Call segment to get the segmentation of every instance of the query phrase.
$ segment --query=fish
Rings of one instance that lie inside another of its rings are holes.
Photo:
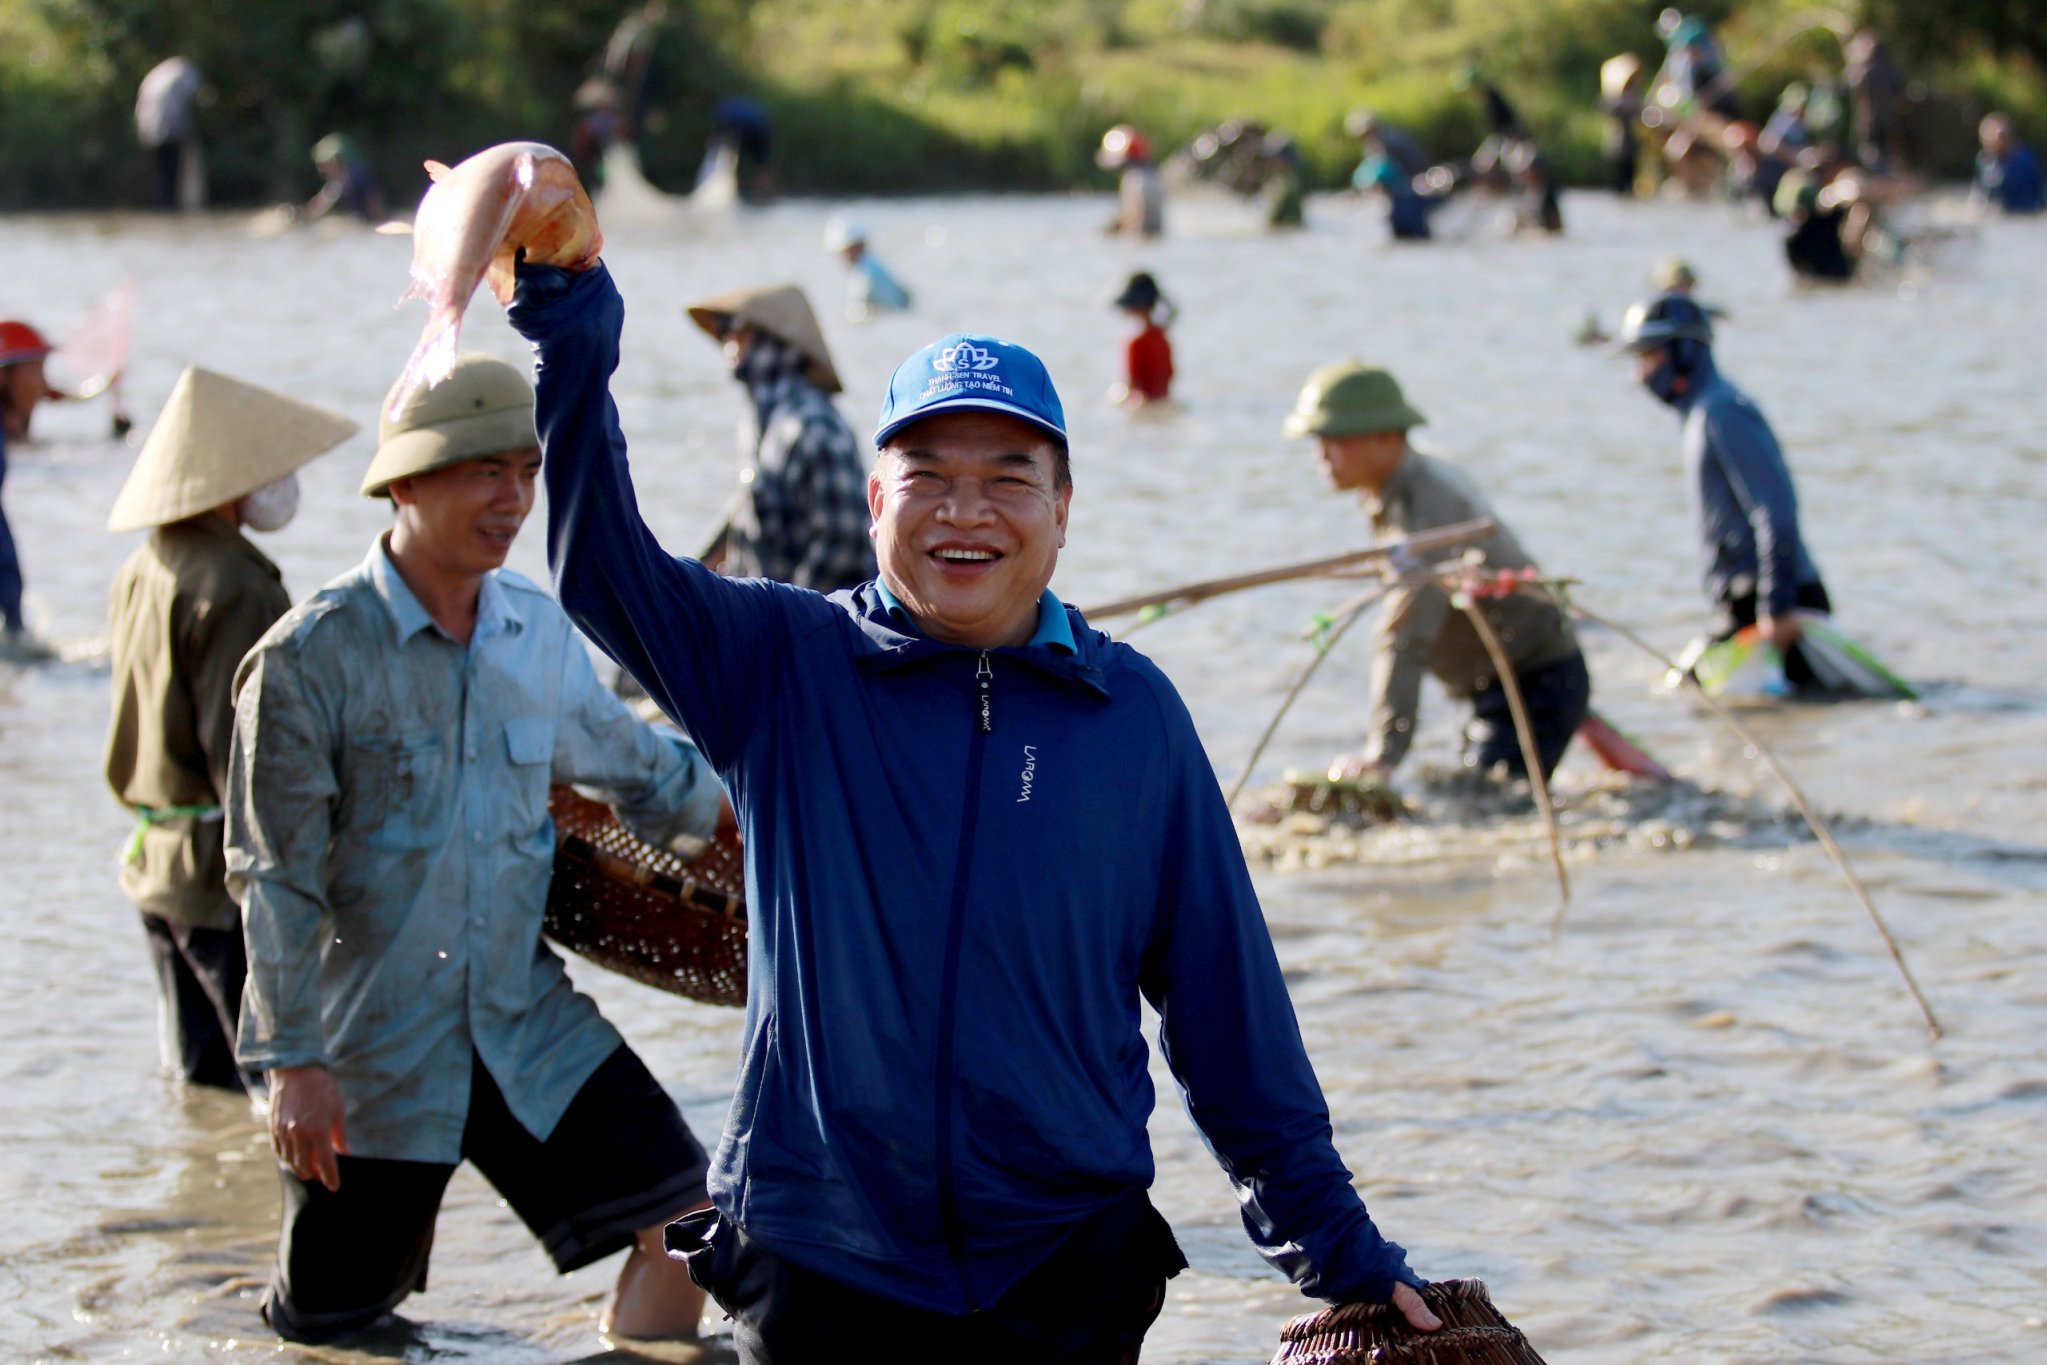
[[[569,159],[555,148],[533,141],[494,145],[451,167],[433,160],[424,164],[432,180],[410,226],[392,223],[380,231],[409,232],[415,241],[409,288],[398,304],[420,297],[429,303],[429,317],[387,406],[386,416],[395,421],[416,392],[446,379],[456,361],[464,312],[479,283],[487,281],[500,304],[512,301],[515,260],[582,271],[597,265],[604,239],[593,206]]]

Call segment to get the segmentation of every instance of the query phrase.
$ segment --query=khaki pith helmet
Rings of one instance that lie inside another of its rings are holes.
[[[197,367],[188,367],[180,376],[164,408],[150,432],[108,517],[108,529],[119,532],[172,524],[228,504],[300,468],[354,434],[359,426],[339,414]]]
[[[1293,412],[1286,419],[1284,430],[1289,436],[1347,436],[1406,430],[1427,421],[1424,415],[1407,403],[1397,382],[1387,370],[1353,360],[1324,366],[1312,373],[1300,392]]]
[[[519,369],[502,359],[474,352],[459,355],[448,378],[435,385],[418,389],[395,420],[388,416],[389,395],[379,429],[380,445],[365,476],[360,492],[369,497],[387,496],[391,482],[478,458],[536,449],[540,444],[535,421],[533,388]]]
[[[843,392],[843,385],[832,361],[818,321],[801,288],[793,284],[737,290],[686,306],[692,319],[714,339],[721,340],[732,326],[751,326],[772,335],[796,349],[806,359],[811,382],[826,393]]]

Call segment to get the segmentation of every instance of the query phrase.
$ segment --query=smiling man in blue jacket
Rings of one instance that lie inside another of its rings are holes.
[[[1145,1126],[1154,1103],[1138,1000],[1157,1007],[1164,1050],[1194,1118],[1237,1188],[1245,1228],[1267,1258],[1309,1293],[1332,1301],[1392,1299],[1418,1327],[1435,1327],[1401,1249],[1379,1235],[1342,1164],[1225,803],[1182,701],[1149,660],[1093,629],[1049,592],[1072,497],[1062,408],[1042,363],[1022,347],[989,337],[951,335],[902,363],[884,402],[869,490],[880,578],[829,597],[765,580],[728,580],[661,549],[638,515],[610,381],[624,308],[604,268],[583,273],[523,270],[512,322],[535,345],[552,561],[564,607],[693,736],[732,794],[748,849],[750,987],[743,1069],[709,1182],[716,1213],[670,1227],[670,1246],[734,1318],[742,1361],[783,1363],[836,1358],[851,1340],[882,1357],[1040,1363],[1131,1361],[1184,1258],[1144,1193],[1155,1175]]]

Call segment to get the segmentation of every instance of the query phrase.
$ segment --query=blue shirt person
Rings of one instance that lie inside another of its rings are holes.
[[[847,281],[847,314],[857,322],[876,312],[906,312],[912,305],[912,295],[882,263],[872,250],[864,224],[836,216],[826,226],[824,240],[826,249],[840,255],[851,271]]]
[[[1229,816],[1186,709],[1155,665],[1090,627],[1049,592],[1072,496],[1062,409],[1041,361],[1014,343],[969,334],[944,337],[899,366],[874,440],[880,459],[868,482],[880,578],[829,597],[766,581],[732,581],[662,550],[639,516],[608,381],[618,362],[623,304],[605,269],[523,271],[511,321],[536,347],[539,422],[547,458],[551,557],[565,608],[695,739],[731,791],[746,841],[750,915],[748,1016],[741,1076],[709,1184],[716,1210],[671,1228],[671,1242],[734,1319],[742,1362],[821,1360],[850,1338],[888,1358],[1016,1357],[1024,1341],[1056,1341],[1077,1360],[1135,1346],[1184,1260],[1143,1193],[1155,1174],[1145,1125],[1153,1105],[1139,999],[1158,1008],[1166,1059],[1237,1190],[1246,1230],[1270,1261],[1315,1296],[1396,1301],[1416,1323],[1433,1327],[1401,1250],[1378,1233],[1341,1162]]]
[[[1976,183],[1978,195],[2011,214],[2029,215],[2047,211],[2047,186],[2043,181],[2040,165],[2033,150],[2019,139],[2009,117],[1994,113],[1985,117],[1978,128],[1982,149],[1977,159]]]
[[[539,938],[555,850],[549,786],[570,781],[603,789],[631,828],[663,844],[713,831],[723,797],[705,762],[684,739],[652,732],[597,682],[588,654],[556,602],[501,565],[534,499],[539,459],[528,383],[506,362],[472,354],[386,421],[363,491],[395,502],[395,523],[356,568],[292,610],[267,633],[241,666],[229,782],[227,872],[243,910],[249,962],[237,1057],[270,1080],[272,1141],[283,1167],[284,1231],[263,1314],[286,1338],[318,1341],[369,1326],[420,1285],[443,1186],[461,1160],[473,1162],[542,1241],[562,1272],[631,1246],[604,1326],[624,1337],[694,1336],[703,1298],[659,1248],[660,1226],[704,1200],[705,1155],[670,1100]]]
[[[1751,624],[1785,656],[1787,680],[1798,686],[1815,682],[1795,649],[1801,633],[1796,611],[1831,612],[1829,597],[1801,534],[1798,500],[1790,471],[1770,425],[1755,402],[1718,373],[1711,351],[1712,330],[1708,314],[1685,294],[1668,293],[1633,307],[1624,321],[1620,346],[1636,355],[1638,379],[1653,395],[1681,414],[1686,479],[1700,543],[1702,587],[1715,615],[1714,634],[1722,639]]]

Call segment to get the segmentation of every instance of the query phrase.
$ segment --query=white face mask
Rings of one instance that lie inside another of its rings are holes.
[[[292,521],[299,507],[300,487],[295,471],[244,496],[241,502],[241,517],[244,528],[260,532],[274,532],[282,529]]]

